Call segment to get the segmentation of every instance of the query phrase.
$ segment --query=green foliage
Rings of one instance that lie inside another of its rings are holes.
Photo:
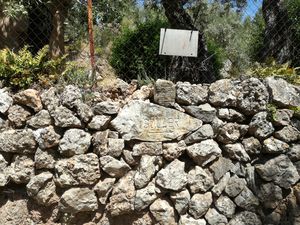
[[[223,48],[221,47],[216,43],[212,40],[208,40],[207,43],[208,53],[210,58],[211,56],[212,60],[212,61],[214,73],[215,74],[218,76],[220,71],[223,67],[223,62],[225,61],[226,57],[225,53]]]
[[[169,63],[170,57],[162,57],[158,55],[160,28],[167,26],[167,22],[158,18],[147,21],[138,25],[135,29],[125,29],[115,41],[114,41],[112,49],[112,54],[110,60],[111,64],[121,78],[126,80],[135,79],[139,76],[140,77],[147,77],[158,78],[158,74],[159,75],[165,74],[165,69]]]
[[[279,77],[284,79],[293,84],[295,84],[300,85],[300,77],[298,72],[300,69],[300,67],[294,68],[290,67],[290,63],[280,64],[278,64],[273,60],[264,64],[256,63],[248,72],[249,75],[261,78],[264,78],[272,76]]]
[[[49,47],[47,46],[43,47],[34,57],[28,49],[27,45],[18,52],[14,53],[13,51],[6,49],[0,51],[0,78],[5,86],[10,86],[17,89],[21,88],[25,88],[38,81],[44,84],[55,81],[58,77],[60,72],[63,70],[65,62],[65,56],[57,59],[50,59],[49,54]]]

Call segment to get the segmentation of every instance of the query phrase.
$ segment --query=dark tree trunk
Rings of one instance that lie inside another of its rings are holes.
[[[193,83],[210,83],[216,80],[216,75],[215,75],[211,57],[208,54],[208,53],[203,33],[199,30],[198,53],[198,58],[182,57],[173,57],[169,74],[169,78],[174,81],[189,81]],[[182,29],[197,30],[193,23],[191,18],[185,10],[184,5],[188,0],[162,0],[163,8],[164,6],[166,16],[172,28],[177,29]]]

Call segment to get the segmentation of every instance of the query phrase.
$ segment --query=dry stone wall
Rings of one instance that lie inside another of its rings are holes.
[[[135,83],[128,84],[119,80],[114,90],[90,93],[90,102],[83,101],[83,91],[73,86],[67,86],[62,92],[54,88],[40,92],[31,88],[12,95],[4,87],[0,92],[0,224],[47,224],[152,225],[221,225],[300,224],[300,109],[300,87],[294,86],[281,79],[269,78],[265,80],[250,78],[242,80],[221,80],[209,85],[197,85],[186,82],[173,83],[169,81],[159,80],[153,86],[144,86],[138,89]]]

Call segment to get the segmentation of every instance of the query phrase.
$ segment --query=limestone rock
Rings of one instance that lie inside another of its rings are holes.
[[[146,187],[136,191],[136,193],[134,203],[134,209],[138,211],[144,210],[145,209],[155,201],[158,197],[156,193],[155,181],[152,182],[150,182]]]
[[[88,188],[71,188],[64,192],[62,196],[61,197],[59,204],[59,209],[60,211],[74,214],[80,212],[84,212],[95,211],[98,209],[98,205],[97,198],[94,192]]]
[[[141,101],[131,101],[121,110],[116,118],[111,123],[116,130],[121,134],[123,139],[127,140],[134,139],[145,141],[168,141],[176,139],[190,132],[197,130],[202,125],[202,121],[196,119],[176,110],[145,102]]]
[[[209,189],[213,187],[214,183],[213,177],[209,171],[205,170],[198,166],[195,166],[195,168],[189,171],[188,176],[188,183],[191,193],[205,192],[209,190]]]
[[[221,119],[231,122],[236,122],[240,123],[244,122],[246,118],[245,117],[244,115],[233,109],[227,108],[222,108],[218,110],[217,116]]]
[[[163,151],[163,156],[166,160],[171,161],[175,160],[176,159],[183,154],[186,149],[186,146],[184,141],[181,141],[177,143],[163,143],[163,147],[162,145]]]
[[[36,90],[32,89],[28,89],[18,93],[13,96],[14,102],[18,104],[24,105],[31,108],[36,112],[37,112],[43,109],[43,107],[39,92]]]
[[[239,176],[233,175],[229,180],[225,189],[226,194],[231,197],[235,197],[243,191],[243,190],[246,186],[246,180],[242,178],[237,177]]]
[[[285,126],[284,128],[279,131],[275,132],[274,136],[279,139],[283,141],[288,143],[290,142],[299,141],[300,139],[300,131],[299,131],[295,128],[292,126]]]
[[[133,156],[139,156],[147,154],[147,155],[151,155],[155,156],[164,154],[163,153],[162,148],[162,142],[140,142],[142,143],[135,144],[133,147]]]
[[[107,148],[108,142],[109,130],[104,130],[106,131],[100,131],[93,134],[92,140],[93,148],[93,152],[100,156],[103,156],[108,155],[108,146]]]
[[[132,100],[141,100],[143,101],[147,99],[151,99],[153,96],[153,91],[154,93],[153,89],[155,89],[151,86],[150,85],[146,86],[145,85],[140,88],[140,89],[135,91],[132,95],[132,97],[131,95]]]
[[[94,109],[94,113],[97,115],[107,114],[108,115],[112,115],[117,114],[120,109],[120,104],[119,102],[103,101],[105,102],[101,102],[95,105]]]
[[[206,213],[210,207],[213,201],[211,192],[208,192],[204,194],[197,194],[193,195],[189,204],[189,212],[195,219],[199,219],[201,217],[206,214]]]
[[[237,143],[233,144],[228,144],[224,146],[224,150],[229,154],[229,157],[235,160],[242,161],[242,162],[246,162],[250,161],[250,157],[249,156],[245,150],[242,144],[240,143]]]
[[[109,138],[107,140],[107,145],[108,155],[115,157],[120,157],[125,146],[125,143],[123,139]]]
[[[55,123],[56,126],[64,128],[79,128],[81,127],[81,123],[79,119],[74,115],[72,111],[67,108],[63,106],[60,106],[56,108],[55,109],[52,113],[51,111],[51,115],[54,119]]]
[[[155,174],[159,169],[162,163],[162,159],[159,157],[155,156],[143,155],[140,160],[140,163],[136,173],[135,174],[134,178],[135,186],[138,189],[145,187],[150,181],[154,176]]]
[[[188,82],[177,82],[176,87],[176,100],[179,104],[190,105],[197,105],[205,102],[208,96],[208,89],[207,87],[200,84],[191,84]]]
[[[300,178],[296,168],[290,160],[287,155],[280,155],[275,158],[271,159],[264,164],[256,165],[256,170],[258,173],[264,180],[268,181],[272,181],[276,184],[283,188],[287,189],[291,187],[291,185],[295,184]]]
[[[89,130],[90,129],[97,130],[105,130],[107,127],[111,119],[111,117],[110,116],[102,115],[97,115],[93,117],[91,121],[88,125]]]
[[[34,161],[36,170],[37,169],[54,169],[57,156],[56,155],[56,150],[54,149],[41,150],[39,147],[35,153]]]
[[[7,178],[7,174],[5,172],[8,164],[7,162],[2,155],[1,153],[0,156],[0,187],[3,187],[8,183]]]
[[[8,130],[1,132],[0,133],[0,152],[16,153],[27,154],[31,154],[35,152],[36,148],[36,142],[32,130],[28,129],[23,129],[25,130]]]
[[[273,123],[277,126],[285,126],[289,125],[293,116],[294,112],[293,110],[285,109],[277,109],[274,113],[273,119]]]
[[[216,116],[217,110],[209,104],[207,103],[202,105],[196,106],[188,106],[184,107],[187,113],[201,120],[206,123],[211,123]]]
[[[299,161],[300,159],[300,144],[292,144],[290,149],[288,153],[287,154],[292,161]]]
[[[258,215],[252,212],[246,211],[244,211],[234,216],[234,218],[229,221],[228,225],[262,225],[262,223]]]
[[[80,102],[76,102],[75,106],[78,117],[85,123],[88,123],[92,118],[94,116],[93,111],[90,106],[84,103],[79,101]]]
[[[29,157],[25,155],[14,155],[12,162],[7,168],[6,173],[8,175],[8,179],[17,184],[24,184],[28,183],[32,176],[33,178],[34,174],[34,164],[33,160]]]
[[[139,164],[139,157],[135,157],[132,155],[132,151],[124,149],[122,153],[123,155],[124,160],[127,164],[131,166],[135,166]]]
[[[266,139],[263,143],[263,151],[266,153],[274,154],[283,153],[287,152],[289,148],[289,146],[288,144],[273,137]]]
[[[214,187],[213,186],[212,193],[216,196],[220,196],[223,191],[226,187],[230,179],[230,172],[227,172],[219,181]]]
[[[273,77],[267,77],[266,82],[270,92],[272,101],[280,106],[291,107],[296,107],[300,105],[300,91],[294,85],[290,84],[286,81],[283,79],[276,79]]]
[[[100,173],[98,157],[94,153],[90,153],[83,155],[76,155],[70,158],[66,159],[62,159],[56,162],[55,167],[55,181],[58,186],[63,188],[78,185],[91,185],[95,183],[99,180],[101,175]]]
[[[189,156],[193,159],[196,164],[200,166],[204,166],[206,165],[217,158],[221,156],[221,152],[222,152],[218,145],[218,143],[211,139],[209,139],[198,143],[197,143],[187,147],[187,152]]]
[[[59,151],[61,155],[65,156],[70,157],[74,155],[78,155],[83,154],[87,152],[91,144],[91,135],[83,130],[77,129],[71,129],[66,131],[62,139],[60,140],[59,145],[58,151]]]
[[[61,136],[55,130],[53,126],[48,126],[50,127],[42,128],[38,129],[33,132],[35,137],[36,141],[41,149],[47,149],[55,147],[59,144],[59,141]]]
[[[218,212],[216,209],[212,208],[210,208],[205,215],[205,218],[210,225],[226,225],[228,222],[226,217]]]
[[[272,124],[272,123],[267,120],[267,112],[260,112],[253,116],[253,117],[250,123],[249,128],[249,132],[259,139],[265,139],[271,136],[272,134],[275,130]]]
[[[232,218],[234,216],[236,207],[235,203],[228,197],[226,196],[221,196],[216,200],[215,204],[216,208],[224,215],[229,218]]]
[[[175,220],[175,213],[174,209],[170,204],[169,202],[163,199],[158,199],[153,203],[152,203],[150,207],[150,211],[153,216],[160,225],[175,225],[177,224]]]
[[[271,182],[270,183],[262,184],[259,188],[258,194],[257,195],[261,202],[265,208],[272,209],[276,208],[278,204],[283,198],[282,193],[282,189],[278,186]]]
[[[173,82],[165,80],[158,79],[155,83],[154,88],[154,102],[160,105],[165,106],[172,106],[175,102],[176,92],[175,85]]]
[[[207,224],[205,220],[203,219],[195,219],[187,214],[185,215],[180,216],[179,225],[205,225]]]
[[[48,111],[46,110],[42,110],[39,112],[29,120],[27,122],[28,125],[34,128],[38,129],[39,128],[43,128],[52,125],[52,119]]]
[[[242,208],[249,211],[254,211],[259,205],[259,201],[258,199],[248,187],[245,187],[241,193],[234,199],[235,204]]]
[[[248,153],[246,154],[253,155],[260,154],[262,146],[261,145],[260,141],[257,139],[253,137],[251,137],[243,139],[242,143],[246,152]]]
[[[71,109],[76,105],[76,102],[81,100],[82,96],[80,89],[78,87],[71,85],[67,85],[64,90],[60,96],[60,100],[61,104]]]
[[[189,191],[186,189],[183,190],[179,192],[174,192],[170,194],[170,197],[173,203],[178,214],[181,215],[185,214],[187,212],[191,196],[190,195]]]
[[[202,126],[197,130],[193,133],[187,136],[184,141],[185,141],[186,144],[191,144],[202,141],[208,139],[212,139],[214,136],[214,132],[212,126],[209,124],[205,124]]]
[[[210,85],[209,90],[209,101],[212,105],[222,107],[229,107],[227,106],[235,107],[237,103],[237,98],[239,94],[239,93],[233,82],[229,79],[223,79],[217,81]]]
[[[31,115],[30,111],[29,111],[23,107],[18,105],[14,105],[10,107],[8,111],[8,119],[12,126],[16,128],[20,128],[24,126]]]
[[[184,188],[187,183],[187,176],[184,170],[185,163],[176,159],[158,172],[156,178],[156,184],[157,184],[161,187],[168,190],[178,191]]]
[[[223,126],[219,128],[219,133],[217,137],[217,140],[222,143],[227,144],[231,144],[236,142],[248,132],[248,126],[246,125],[241,125],[234,123],[228,123]]]
[[[100,203],[104,205],[105,204],[107,203],[107,200],[112,190],[114,184],[116,180],[116,178],[106,178],[102,180],[101,180],[95,185],[93,189],[96,193],[98,197]]]
[[[52,87],[51,88],[45,91],[41,94],[41,98],[42,102],[47,110],[52,111],[57,107],[59,106],[59,99],[56,92],[57,92],[56,88]]]
[[[118,160],[110,156],[102,156],[104,157],[100,157],[100,161],[101,167],[104,171],[105,172],[110,175],[110,176],[119,178],[125,175],[130,169],[130,168],[124,161],[120,160]]]
[[[234,165],[230,159],[224,157],[220,157],[217,161],[212,164],[209,168],[213,175],[215,181],[218,182],[220,178],[224,176],[224,174],[231,170],[234,166]]]
[[[4,89],[0,89],[0,112],[1,114],[5,114],[10,107],[11,107],[13,103],[13,99],[8,92]]]

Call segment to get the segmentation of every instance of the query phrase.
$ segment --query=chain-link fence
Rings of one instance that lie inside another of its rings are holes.
[[[299,16],[300,4],[297,0],[181,0],[125,0],[121,1],[103,0],[92,0],[92,5],[93,18],[89,18],[93,25],[93,33],[89,30],[88,15],[88,0],[0,0],[0,49],[9,48],[16,52],[24,46],[28,47],[33,54],[37,54],[45,45],[49,45],[50,53],[54,58],[68,53],[68,59],[86,68],[90,67],[90,59],[95,54],[95,63],[93,67],[100,76],[115,75],[128,80],[132,79],[149,80],[159,78],[196,82],[211,82],[222,77],[228,77],[246,73],[256,62],[265,63],[271,59],[279,64],[289,62],[291,67],[300,66],[300,20]],[[198,57],[165,56],[159,54],[160,28],[169,28],[199,31],[198,52]]]

